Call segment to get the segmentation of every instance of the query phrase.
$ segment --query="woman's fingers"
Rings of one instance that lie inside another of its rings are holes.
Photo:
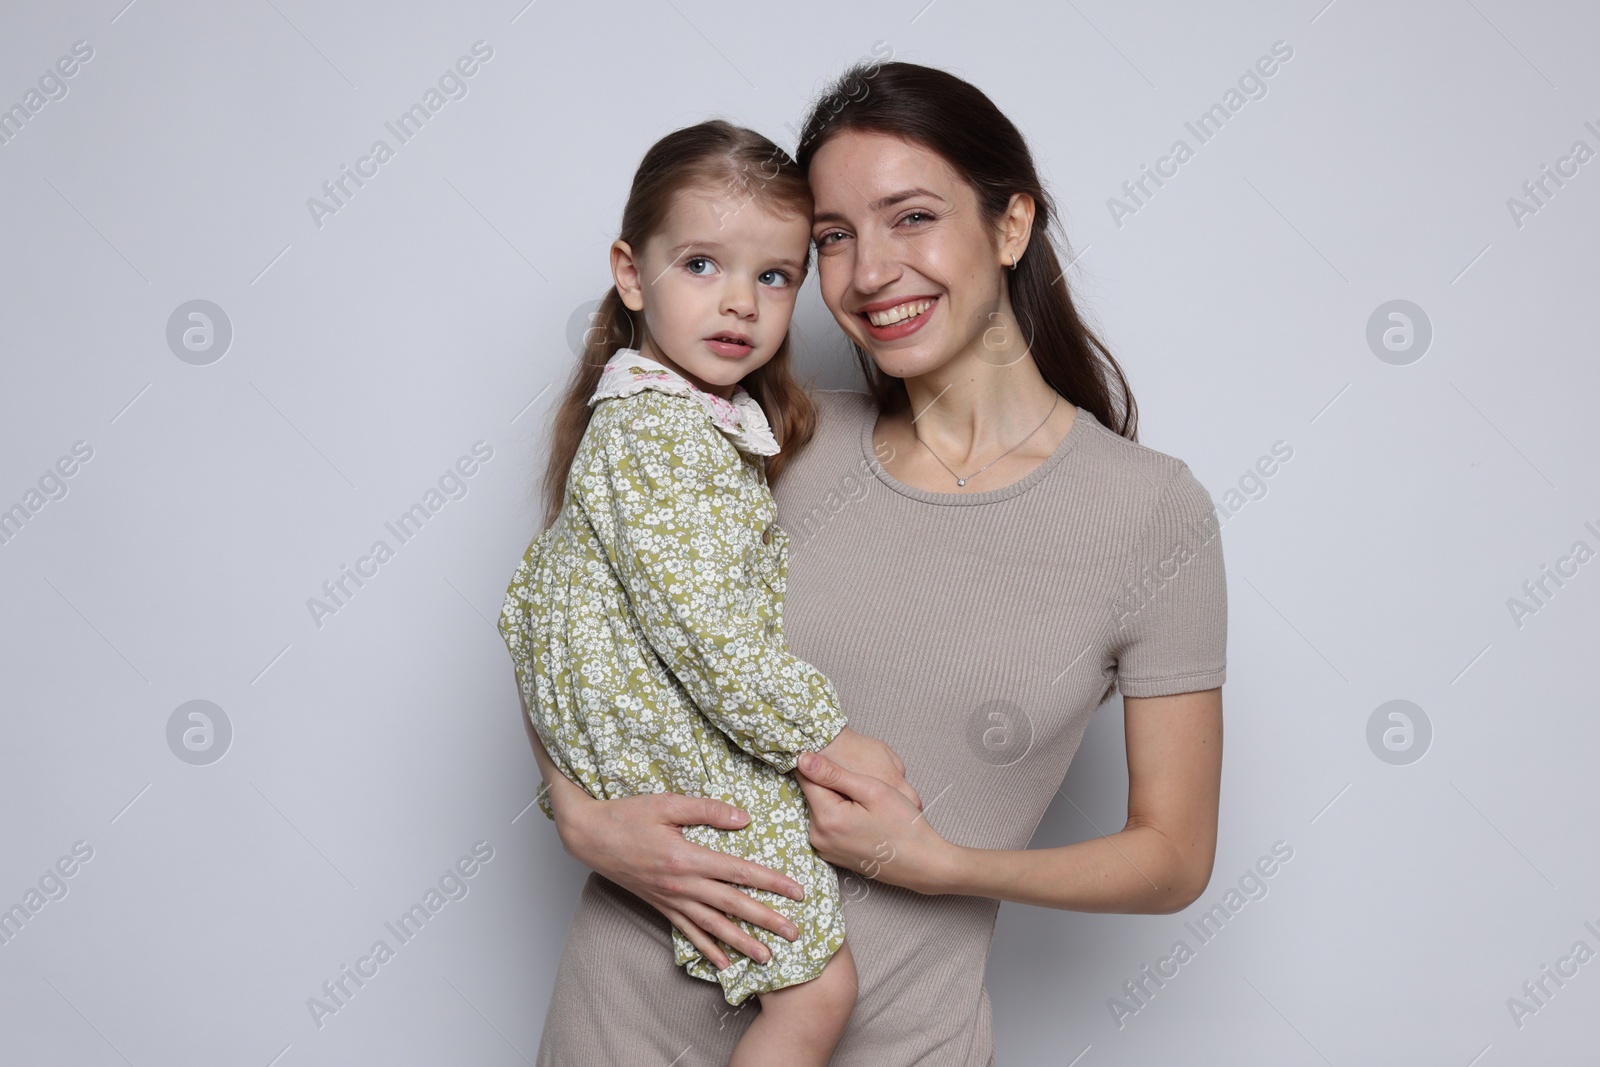
[[[749,860],[719,852],[713,849],[698,845],[694,847],[705,850],[700,856],[709,861],[709,865],[704,872],[706,876],[723,882],[744,885],[777,893],[795,900],[802,900],[805,892],[798,882],[780,872]]]
[[[714,939],[701,927],[689,919],[679,910],[663,906],[659,909],[669,920],[695,947],[698,951],[719,969],[726,968],[729,964],[727,957],[715,943]]]
[[[759,962],[766,963],[771,953],[761,942],[723,914],[701,904],[690,904],[689,909],[699,923],[713,936],[737,951]],[[718,952],[723,957],[719,967],[727,967],[727,956]]]
[[[716,900],[706,903],[719,909],[719,913],[736,917],[790,940],[798,939],[798,930],[792,921],[768,905],[735,887],[717,882]]]
[[[659,888],[691,922],[698,923],[702,931],[757,959],[768,950],[732,921],[730,915],[792,940],[799,935],[793,923],[778,911],[736,887],[743,885],[772,892],[798,900],[804,897],[804,889],[790,877],[758,863],[718,851],[679,836],[671,845],[669,868],[673,889]],[[709,824],[735,830],[748,822],[734,805],[715,800],[672,793],[653,794],[653,798],[666,813],[665,822],[680,825]],[[706,957],[714,958],[688,931],[683,931]]]
[[[562,819],[576,820],[579,812],[591,812],[596,823],[581,835],[573,828],[573,856],[653,906],[708,960],[720,968],[728,966],[728,948],[759,960],[770,954],[760,940],[733,920],[737,919],[793,940],[799,935],[787,917],[738,887],[747,886],[800,900],[804,895],[802,886],[777,870],[695,843],[684,836],[681,826],[704,824],[734,831],[748,825],[749,816],[730,803],[675,793],[637,795],[557,810],[559,831]]]
[[[716,909],[719,916],[733,916],[794,941],[798,936],[798,930],[790,920],[772,907],[739,889],[738,885],[749,885],[755,888],[771,888],[757,883],[768,882],[777,885],[791,880],[761,865],[699,846],[693,846],[715,857],[705,873],[706,900],[696,895],[697,902]],[[720,924],[712,932],[750,956],[748,948],[728,940]],[[791,894],[781,887],[770,890],[797,899],[803,894],[797,883],[792,883],[795,892]],[[751,947],[759,942],[735,926],[741,937],[747,939]]]
[[[803,887],[786,875],[757,863],[684,840],[690,856],[700,863],[685,868],[689,872],[720,880],[770,891],[798,900],[803,898]],[[668,813],[668,821],[678,825],[710,824],[725,829],[737,829],[747,824],[749,818],[736,806],[712,799],[673,793],[654,794]],[[756,904],[773,915],[777,913]],[[767,927],[769,923],[759,922],[760,926]]]
[[[737,829],[747,824],[749,816],[735,806],[715,799],[668,792],[651,795],[667,812],[667,821],[680,825],[710,824],[724,829]]]
[[[881,779],[849,771],[819,753],[804,753],[796,770],[805,778],[854,800],[860,801],[870,798],[878,789],[889,788]]]
[[[664,898],[655,905],[706,958],[711,960],[720,968],[728,966],[727,957],[715,943],[717,939],[758,961],[765,962],[770,953],[759,940],[734,922],[730,916],[736,916],[754,925],[769,929],[791,940],[797,939],[798,931],[789,920],[768,906],[733,887],[711,878],[698,883],[713,900],[709,904],[687,889],[655,890]]]

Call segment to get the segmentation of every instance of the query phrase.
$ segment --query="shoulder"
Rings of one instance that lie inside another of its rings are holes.
[[[875,420],[877,412],[876,402],[868,393],[844,389],[818,389],[811,392],[817,418],[813,442],[808,448],[816,447],[816,443],[829,441],[854,442],[863,420]]]
[[[641,465],[646,471],[671,469],[673,481],[698,480],[739,467],[740,459],[737,448],[713,423],[694,398],[647,390],[625,396],[604,398],[595,404],[576,460],[590,471],[610,471],[613,478],[623,468],[637,473]]]
[[[1174,507],[1184,510],[1209,512],[1212,506],[1209,494],[1183,459],[1128,439],[1107,427],[1079,408],[1079,416],[1084,437],[1078,446],[1079,462],[1093,467],[1097,483],[1146,516],[1157,507]]]
[[[805,446],[791,453],[791,464],[781,480],[794,480],[799,472],[806,469],[831,469],[850,456],[858,456],[863,423],[871,424],[876,418],[876,402],[868,394],[852,390],[836,389],[814,390],[810,392],[816,417],[812,435]]]
[[[650,434],[665,428],[682,431],[697,423],[713,430],[698,403],[691,398],[652,389],[645,389],[631,394],[604,398],[593,405],[589,427],[604,432],[634,431]]]
[[[722,453],[736,453],[733,444],[713,423],[700,403],[691,397],[647,389],[630,395],[604,398],[594,405],[586,437],[608,448],[623,447],[644,450],[669,449],[686,457],[689,452],[708,452],[701,460],[728,458]]]
[[[875,409],[875,402],[869,394],[857,390],[839,389],[815,389],[811,394],[820,415],[820,419],[830,419],[834,421],[852,421],[871,409]]]

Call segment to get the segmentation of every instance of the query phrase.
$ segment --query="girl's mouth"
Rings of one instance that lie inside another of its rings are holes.
[[[706,339],[707,346],[718,355],[731,358],[738,358],[749,354],[753,349],[753,345],[749,342],[739,338],[727,335],[717,335]]]
[[[938,303],[939,296],[910,300],[882,310],[866,311],[858,313],[870,335],[880,341],[889,341],[905,337],[921,329]]]

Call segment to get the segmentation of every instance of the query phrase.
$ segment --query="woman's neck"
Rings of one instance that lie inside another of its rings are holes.
[[[916,435],[929,444],[938,455],[958,469],[971,458],[985,459],[1022,441],[1048,418],[1059,418],[1062,410],[1070,407],[1043,378],[1031,356],[1024,355],[1003,366],[975,356],[963,356],[930,373],[903,380],[910,404],[904,419],[915,424]],[[1037,438],[1027,441],[1035,449],[1043,443]]]

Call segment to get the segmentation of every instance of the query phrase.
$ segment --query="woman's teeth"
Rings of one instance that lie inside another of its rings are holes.
[[[886,310],[866,313],[868,320],[874,326],[885,327],[916,316],[924,312],[937,301],[931,299],[925,299],[895,306]]]

